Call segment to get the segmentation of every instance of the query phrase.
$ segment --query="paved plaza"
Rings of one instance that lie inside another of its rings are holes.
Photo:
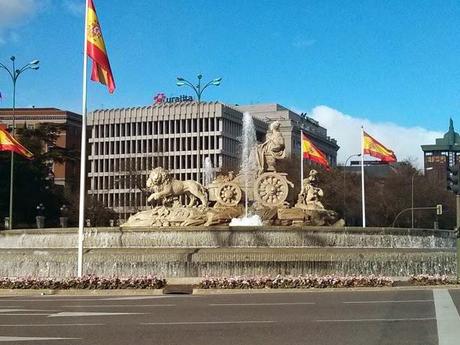
[[[349,290],[289,292],[246,294],[131,296],[54,296],[0,297],[0,343],[23,344],[162,344],[166,345],[183,344],[248,344],[319,344],[324,345],[349,344],[357,345],[388,344],[441,345],[456,344],[460,336],[460,289],[385,289],[365,290],[358,291]]]

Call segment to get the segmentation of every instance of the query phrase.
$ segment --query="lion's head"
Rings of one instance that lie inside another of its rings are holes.
[[[149,188],[162,185],[171,181],[171,177],[168,171],[161,167],[157,167],[151,171],[148,178],[146,182],[146,187]]]

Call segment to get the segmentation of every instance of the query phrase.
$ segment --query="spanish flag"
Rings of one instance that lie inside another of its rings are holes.
[[[363,153],[379,159],[382,161],[389,163],[397,161],[396,157],[393,151],[387,148],[375,139],[365,132],[363,130]]]
[[[324,153],[319,150],[308,138],[305,134],[305,133],[302,132],[302,155],[303,159],[307,159],[325,167],[326,170],[330,170],[329,162],[328,161]]]
[[[93,61],[91,76],[91,80],[99,82],[107,86],[110,93],[113,93],[115,89],[115,85],[103,37],[93,0],[88,0],[87,23],[87,47],[88,55]]]
[[[29,159],[33,159],[33,154],[23,146],[9,133],[8,133],[6,129],[0,128],[0,151],[12,151],[17,153]]]

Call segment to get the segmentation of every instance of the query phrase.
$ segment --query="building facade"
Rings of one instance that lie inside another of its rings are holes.
[[[281,125],[280,129],[285,139],[286,145],[286,150],[289,157],[300,157],[301,151],[301,139],[300,135],[301,129],[326,156],[331,166],[336,166],[337,162],[337,152],[339,148],[335,139],[330,138],[327,134],[327,130],[324,127],[320,126],[318,122],[304,114],[299,114],[278,104],[257,104],[253,105],[247,105],[235,106],[236,109],[242,112],[248,112],[254,117],[266,122],[280,121]]]
[[[56,142],[56,146],[72,150],[79,152],[81,145],[81,132],[82,120],[80,114],[54,108],[16,108],[14,115],[16,128],[25,128],[34,129],[41,124],[48,123],[63,125],[63,129],[60,133]],[[75,162],[68,162],[64,163],[53,163],[52,170],[54,177],[54,182],[60,185],[69,187],[72,189],[77,189],[79,182],[79,163]],[[8,128],[13,128],[13,112],[11,108],[0,108],[0,124]],[[48,147],[44,147],[43,150],[48,150]]]
[[[160,166],[170,171],[178,180],[198,180],[198,156],[209,158],[215,172],[239,171],[241,162],[241,143],[243,112],[248,110],[253,117],[258,142],[263,141],[270,122],[277,120],[281,122],[281,130],[286,140],[286,149],[288,154],[300,152],[300,128],[304,129],[319,147],[327,153],[332,165],[335,165],[338,146],[334,140],[327,137],[325,129],[312,119],[302,117],[279,105],[247,106],[230,106],[217,102],[199,103],[193,101],[164,103],[146,107],[97,110],[88,115],[88,194],[117,213],[122,221],[132,214],[148,207],[146,201],[148,194],[144,187],[150,171],[154,168]],[[204,175],[204,164],[200,164],[201,177]]]
[[[447,168],[459,163],[460,163],[460,135],[455,131],[452,119],[450,119],[449,128],[442,138],[437,138],[434,144],[421,145],[421,147],[424,153],[424,171],[427,176],[432,176],[438,180],[445,182],[447,179]]]
[[[88,194],[118,213],[121,219],[125,219],[132,214],[147,207],[146,199],[149,195],[143,190],[150,170],[160,166],[170,171],[178,180],[198,180],[198,156],[209,158],[215,171],[239,171],[240,136],[242,132],[242,113],[219,102],[199,103],[199,112],[197,102],[175,102],[146,107],[97,110],[88,115],[88,135],[89,139],[88,162]],[[255,126],[258,138],[262,139],[267,129],[266,122],[255,119]],[[200,164],[201,177],[204,172],[204,164]]]

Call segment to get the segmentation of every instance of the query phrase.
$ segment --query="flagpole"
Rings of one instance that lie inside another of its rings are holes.
[[[87,112],[87,27],[89,0],[86,0],[85,15],[84,40],[83,82],[82,93],[82,123],[81,146],[80,171],[80,183],[79,206],[79,217],[78,240],[78,277],[81,277],[83,273],[83,253],[84,231],[84,221],[85,199],[86,190],[85,186],[86,172],[86,126],[87,118],[86,120]]]
[[[303,141],[302,130],[300,130],[300,135],[301,153],[300,157],[301,177],[301,194],[303,191],[303,187],[304,169],[303,152]]]
[[[365,205],[365,190],[364,169],[364,133],[363,126],[361,126],[361,174],[362,194],[362,227],[365,228],[366,226]]]

